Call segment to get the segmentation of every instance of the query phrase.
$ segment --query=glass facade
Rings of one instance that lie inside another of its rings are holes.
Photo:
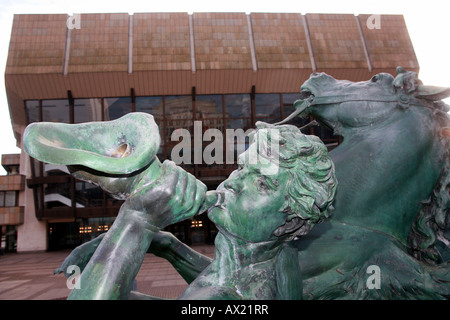
[[[281,98],[279,94],[255,94],[255,116],[257,121],[261,121],[269,123],[273,123],[277,122],[281,120],[281,103],[280,98]]]
[[[16,207],[17,205],[17,191],[0,191],[0,207]]]
[[[40,116],[40,101],[38,100],[30,100],[25,102],[25,110],[28,124],[33,122],[37,122],[41,121]]]
[[[55,122],[70,123],[70,109],[69,100],[65,99],[59,100],[42,100],[42,121],[49,122]]]
[[[123,97],[121,98],[105,98],[103,99],[104,103],[104,111],[105,119],[103,120],[114,120],[119,118],[131,112],[132,112],[132,104],[131,97]]]
[[[101,99],[92,98],[94,99],[74,99],[74,123],[80,123],[96,121],[102,121]]]
[[[190,150],[184,148],[181,152],[191,152],[191,163],[179,164],[205,183],[209,189],[215,189],[236,167],[237,154],[248,148],[248,138],[243,142],[236,139],[232,145],[225,145],[230,142],[223,140],[224,150],[223,159],[218,159],[210,145],[215,139],[205,139],[205,133],[210,129],[217,129],[226,138],[226,129],[245,131],[254,128],[256,120],[271,123],[277,122],[286,117],[294,111],[293,104],[300,96],[296,93],[289,94],[267,93],[249,94],[185,95],[171,96],[105,97],[25,101],[25,109],[28,123],[43,121],[74,123],[115,120],[130,112],[145,112],[153,115],[160,129],[161,145],[158,154],[160,160],[170,159],[172,150],[181,140],[172,141],[172,134],[177,129],[185,129],[190,134],[191,140]],[[67,218],[74,219],[69,223],[49,223],[49,248],[54,249],[76,246],[93,238],[110,227],[123,202],[112,198],[95,185],[74,179],[63,166],[53,166],[31,159],[32,178],[27,182],[33,189],[37,219]],[[186,243],[199,242],[212,242],[217,230],[205,215],[166,228]],[[209,150],[216,161],[209,165],[202,157],[203,162],[195,164],[194,135],[200,133],[193,128],[198,125],[198,120],[201,124],[201,156]],[[331,148],[339,143],[339,137],[335,137],[328,129],[321,127],[312,127],[305,133],[317,135]],[[0,196],[0,206],[11,206],[12,196],[3,192]],[[289,123],[301,127],[313,120],[296,118]],[[230,161],[230,155],[226,156],[228,151],[233,154]]]

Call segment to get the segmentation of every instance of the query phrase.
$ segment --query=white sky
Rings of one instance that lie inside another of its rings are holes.
[[[119,1],[89,0],[0,0],[0,141],[0,154],[17,153],[21,151],[15,145],[8,108],[4,83],[4,76],[12,24],[14,13],[64,13],[68,14],[79,13],[125,12],[129,13],[142,12],[278,12],[321,13],[380,14],[403,14],[408,28],[420,67],[419,77],[425,84],[440,86],[450,86],[450,34],[450,2],[446,0],[409,1],[399,0],[395,1],[391,0],[350,1],[340,0],[323,1],[317,0],[275,0],[271,1],[237,0],[214,1],[178,0],[164,0],[160,1],[150,0],[123,0]],[[0,165],[0,174],[6,173]],[[450,99],[446,99],[446,103],[450,104]]]

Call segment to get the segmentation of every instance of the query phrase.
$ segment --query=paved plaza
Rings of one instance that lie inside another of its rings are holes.
[[[45,300],[66,299],[70,292],[66,284],[66,278],[63,274],[53,275],[53,270],[58,267],[71,251],[57,251],[55,252],[27,253],[8,253],[0,256],[0,300]],[[147,254],[137,276],[137,291],[147,294],[165,298],[177,298],[185,289],[188,285],[184,280],[167,261],[152,254]],[[193,249],[207,256],[213,257],[214,246],[210,245],[204,245],[198,246],[192,245]]]

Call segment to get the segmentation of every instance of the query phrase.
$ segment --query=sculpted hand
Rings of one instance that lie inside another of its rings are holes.
[[[173,161],[166,160],[162,165],[161,175],[156,179],[127,200],[130,209],[144,213],[146,221],[156,228],[161,229],[167,226],[189,218],[199,213],[200,208],[205,199],[207,188],[203,183],[177,165]]]

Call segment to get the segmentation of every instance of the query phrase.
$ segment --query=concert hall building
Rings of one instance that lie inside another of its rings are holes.
[[[188,129],[193,135],[194,121],[201,121],[203,131],[215,127],[224,133],[225,129],[248,129],[254,127],[256,121],[276,122],[290,114],[302,83],[314,72],[325,72],[336,78],[356,81],[367,80],[379,72],[395,73],[397,65],[418,72],[419,65],[402,15],[379,15],[274,13],[134,13],[112,13],[108,14],[17,14],[14,18],[5,75],[5,83],[13,131],[18,147],[22,147],[24,127],[33,122],[47,121],[70,123],[114,120],[130,112],[147,112],[152,114],[160,128],[161,144],[158,155],[161,160],[171,159],[171,150],[178,142],[171,139],[172,132],[178,128]],[[5,155],[1,164],[8,169],[8,175],[0,178],[0,224],[4,241],[3,248],[20,251],[53,250],[75,247],[108,230],[116,217],[122,202],[114,199],[94,185],[73,179],[64,167],[46,164],[33,159],[23,152],[19,155]],[[217,230],[204,214],[166,228],[187,244],[212,243]],[[210,188],[214,189],[237,167],[233,164],[208,164],[203,163],[182,165]],[[341,140],[324,127],[311,127],[310,133],[320,136],[331,151]],[[296,119],[297,126],[306,123]]]

